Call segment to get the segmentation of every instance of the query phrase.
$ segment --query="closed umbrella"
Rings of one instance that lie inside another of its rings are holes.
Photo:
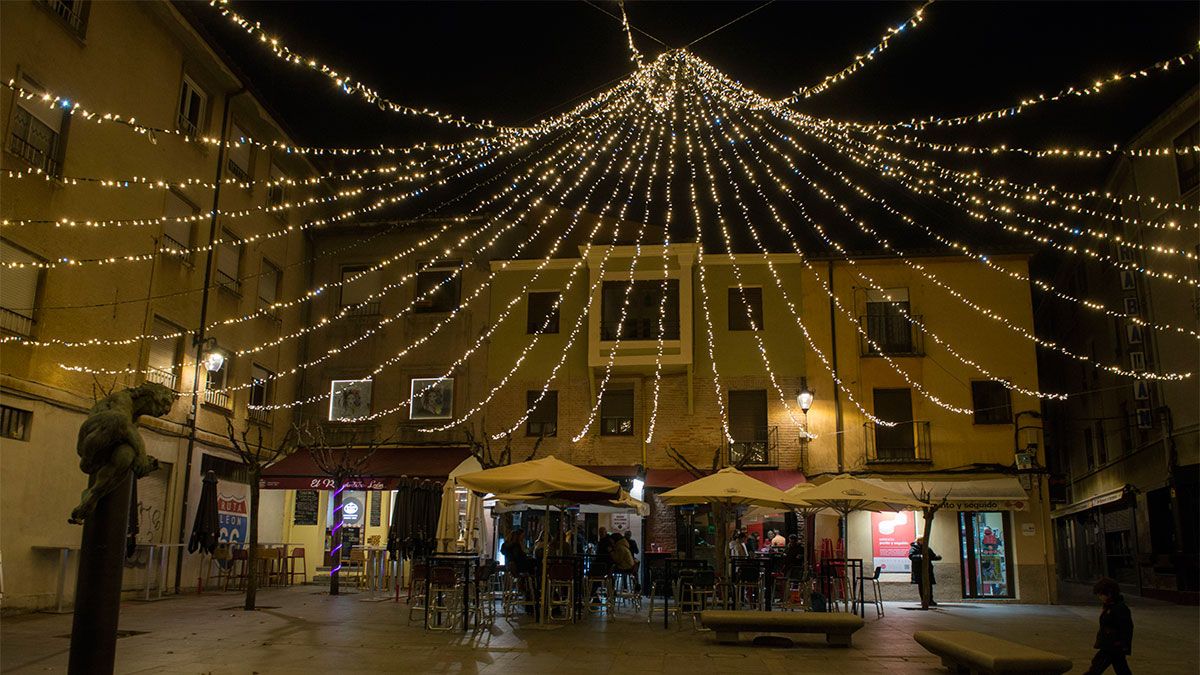
[[[445,481],[441,495],[440,510],[436,530],[437,551],[446,552],[454,550],[459,534],[457,501],[453,479]]]
[[[219,522],[217,499],[217,478],[214,472],[209,470],[204,478],[195,519],[188,545],[188,553],[194,553],[198,550],[211,555],[215,549],[218,542],[219,532]]]

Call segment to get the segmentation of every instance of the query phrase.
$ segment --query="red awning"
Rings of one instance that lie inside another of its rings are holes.
[[[433,479],[443,479],[471,454],[466,447],[401,447],[397,448],[380,448],[367,461],[362,470],[360,479],[353,482],[349,487],[356,489],[386,490],[395,489],[402,477]],[[262,489],[335,489],[334,481],[318,469],[310,453],[301,449],[264,471],[260,484]],[[350,451],[351,459],[361,457],[365,450]]]
[[[744,468],[743,470],[747,475],[767,483],[781,490],[786,490],[801,482],[806,482],[806,478],[802,472],[796,470],[762,469]],[[646,487],[657,488],[675,488],[695,480],[695,476],[683,469],[649,469],[647,472]]]

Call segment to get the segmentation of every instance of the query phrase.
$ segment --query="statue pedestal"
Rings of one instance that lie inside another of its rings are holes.
[[[83,529],[76,588],[75,609],[72,626],[68,672],[72,674],[104,675],[114,671],[116,643],[127,532],[133,481],[133,471],[128,471],[113,490],[99,500],[96,509],[86,520]]]

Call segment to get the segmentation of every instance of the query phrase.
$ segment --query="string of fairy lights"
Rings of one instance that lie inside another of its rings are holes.
[[[320,227],[361,223],[366,215],[437,193],[457,191],[504,160],[514,160],[499,187],[339,280],[315,282],[307,290],[210,322],[205,331],[226,330],[265,315],[298,309],[402,265],[406,271],[329,315],[301,322],[231,352],[249,358],[345,322],[416,284],[423,271],[451,270],[397,307],[277,372],[243,382],[226,381],[210,391],[228,394],[300,374],[336,358],[357,358],[364,346],[448,288],[463,289],[455,307],[422,326],[384,357],[359,362],[361,380],[371,380],[440,341],[448,331],[486,304],[484,326],[451,353],[442,354],[438,374],[413,387],[407,399],[369,412],[330,421],[367,423],[409,410],[414,400],[461,372],[470,359],[494,342],[567,244],[580,241],[550,312],[471,403],[448,417],[412,427],[425,434],[452,430],[485,413],[523,373],[536,385],[495,440],[514,432],[537,412],[565,368],[589,317],[600,311],[602,355],[586,416],[570,440],[578,444],[593,433],[628,341],[653,342],[650,396],[643,443],[654,442],[663,388],[676,200],[686,197],[694,230],[698,297],[695,299],[724,440],[733,444],[728,404],[717,362],[713,265],[727,265],[733,278],[728,312],[742,312],[758,364],[789,420],[801,426],[783,386],[787,375],[747,297],[747,264],[764,265],[799,335],[850,405],[874,425],[893,426],[898,422],[875,416],[821,347],[759,229],[758,207],[797,256],[796,260],[881,363],[930,403],[953,414],[973,414],[974,407],[956,404],[891,356],[839,294],[832,278],[819,271],[800,231],[810,230],[865,288],[882,297],[910,328],[931,340],[938,351],[1016,394],[1041,399],[1065,398],[1000,375],[983,355],[973,355],[890,295],[887,282],[858,261],[836,226],[821,222],[805,202],[809,194],[934,293],[951,296],[974,321],[997,323],[1021,339],[1017,348],[1041,348],[1124,379],[1182,381],[1194,374],[1108,364],[1036,334],[1026,318],[1010,316],[902,249],[855,206],[878,208],[894,222],[999,277],[1143,329],[1200,337],[1195,329],[1109,307],[1033,276],[1024,265],[1011,265],[901,209],[821,156],[829,154],[915,199],[935,200],[979,227],[1094,263],[1115,273],[1195,289],[1199,251],[1180,243],[1178,233],[1200,229],[1200,224],[1174,214],[1196,214],[1199,205],[1154,194],[1080,191],[956,169],[906,151],[968,158],[1017,155],[1030,160],[1176,159],[1200,155],[1200,146],[1043,148],[931,140],[920,133],[936,127],[962,127],[1012,117],[1037,107],[1110,92],[1118,84],[1195,66],[1197,51],[968,115],[934,115],[884,123],[822,118],[798,110],[802,103],[861,72],[900,37],[923,23],[929,2],[886,30],[874,48],[782,99],[768,99],[683,48],[648,58],[635,45],[624,2],[617,3],[634,71],[574,108],[526,126],[504,126],[398,102],[318,57],[299,54],[263,25],[214,0],[211,5],[277,59],[324,76],[335,90],[392,113],[481,131],[469,140],[374,148],[299,146],[244,136],[216,138],[140,122],[134,114],[96,111],[63,94],[25,90],[14,79],[5,84],[24,105],[39,105],[97,125],[114,124],[157,143],[162,137],[221,148],[247,148],[298,156],[389,158],[298,178],[52,176],[43,169],[9,169],[2,176],[16,182],[55,181],[59,187],[102,191],[216,190],[224,186],[302,189],[277,201],[239,210],[214,209],[183,216],[6,216],[0,227],[82,232],[220,220],[223,226],[254,215],[304,213],[303,223],[267,227],[239,236],[220,234],[209,242],[90,257],[59,251],[45,260],[3,260],[0,269],[57,273],[244,247]],[[0,344],[80,350],[129,346],[184,337],[192,330],[126,336],[3,335]],[[662,257],[656,335],[635,337],[625,331],[642,266]],[[556,359],[530,359],[570,296],[587,292]],[[149,366],[105,367],[90,351],[59,368],[95,376],[147,375]],[[303,408],[330,400],[330,392],[300,393],[248,406],[253,412]],[[541,240],[547,245],[522,270],[522,281],[497,285],[515,261]],[[465,265],[455,257],[495,258],[477,283],[465,284]],[[723,245],[724,264],[706,257],[706,235],[715,232]],[[736,251],[735,234],[747,234],[755,252]],[[1126,205],[1154,206],[1155,218],[1119,208]],[[662,218],[660,243],[648,243],[653,219]],[[621,279],[624,294],[608,294],[604,282]],[[672,188],[683,163],[686,195]],[[629,263],[620,271],[608,271],[614,256]],[[595,243],[611,220],[611,242]],[[166,365],[174,368],[194,367],[188,357]],[[622,233],[633,229],[633,242],[622,245]],[[614,310],[616,325],[609,333],[606,320]]]

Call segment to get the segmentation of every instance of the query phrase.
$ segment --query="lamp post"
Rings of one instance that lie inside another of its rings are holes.
[[[815,392],[809,388],[806,377],[801,377],[801,387],[796,399],[798,405],[804,416],[804,423],[799,436],[801,443],[801,469],[805,468],[808,443],[815,437],[809,429],[808,413],[814,401],[815,396]]]

